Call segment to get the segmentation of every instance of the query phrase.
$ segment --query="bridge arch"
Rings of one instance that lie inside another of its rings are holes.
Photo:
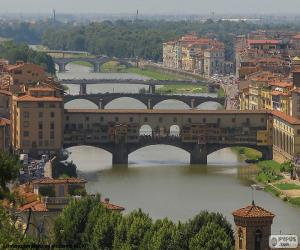
[[[191,107],[189,102],[177,99],[173,99],[171,98],[169,99],[159,100],[155,102],[152,101],[151,106],[152,104],[153,109],[186,109],[190,109]]]
[[[179,125],[175,124],[173,126],[172,124],[169,128],[169,135],[172,136],[176,137],[180,137],[181,131],[181,129]]]
[[[198,109],[209,110],[213,110],[224,109],[224,105],[222,103],[215,101],[206,101],[202,102],[195,107]]]
[[[64,104],[64,107],[67,109],[98,109],[98,105],[100,105],[94,101],[87,98],[84,98],[84,96],[82,96],[79,98],[67,100]],[[79,105],[79,101],[81,102]]]
[[[102,104],[102,108],[107,109],[113,108],[122,109],[136,109],[138,105],[139,107],[137,108],[142,109],[147,109],[147,102],[138,99],[133,97],[116,97],[118,98],[113,98],[109,100],[108,100]],[[135,101],[133,102],[125,102],[128,100]],[[114,107],[111,107],[111,105],[114,105]]]
[[[139,135],[142,136],[152,136],[153,132],[153,131],[152,127],[148,124],[144,124],[140,127],[139,131]]]

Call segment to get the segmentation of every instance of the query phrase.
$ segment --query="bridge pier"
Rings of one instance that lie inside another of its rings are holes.
[[[80,86],[80,93],[78,94],[82,95],[86,95],[87,93],[87,87],[86,83],[81,83]]]
[[[92,66],[94,67],[94,71],[92,72],[96,73],[100,72],[100,64],[98,63],[96,63]]]
[[[151,99],[148,99],[147,109],[153,109],[153,107],[151,103]]]
[[[269,147],[263,150],[262,151],[262,156],[263,160],[273,160],[273,148],[271,147]]]
[[[204,145],[196,144],[190,154],[190,164],[201,165],[207,165],[207,150],[206,145]]]
[[[103,100],[102,97],[100,100],[99,98],[98,109],[103,109],[103,103],[102,105]]]
[[[192,99],[191,102],[190,107],[191,105],[191,109],[194,109],[195,107],[195,99]]]
[[[60,63],[59,65],[58,63],[59,68],[59,72],[65,72],[66,71],[66,67],[65,69],[66,65],[64,63]]]
[[[115,165],[128,165],[128,153],[127,149],[126,144],[122,143],[118,144],[115,144],[114,147],[112,155],[112,164]]]
[[[154,94],[155,92],[155,85],[149,85],[149,92],[150,94]]]

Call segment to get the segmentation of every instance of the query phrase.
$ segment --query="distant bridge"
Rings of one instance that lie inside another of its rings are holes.
[[[112,57],[103,56],[95,57],[81,56],[83,57],[65,58],[54,58],[54,63],[58,65],[59,67],[59,72],[64,72],[66,69],[66,65],[72,62],[76,61],[80,61],[87,62],[93,65],[94,72],[99,72],[102,65],[108,62],[112,61],[116,61],[123,65],[124,65],[127,67],[132,67],[135,62],[130,61],[132,60],[127,59],[123,59]]]
[[[151,145],[161,144],[174,146],[182,149],[190,153],[190,164],[207,164],[207,156],[211,153],[223,148],[238,146],[253,148],[262,152],[263,159],[272,159],[273,156],[272,151],[272,114],[267,111],[235,111],[213,110],[208,111],[202,110],[118,110],[97,109],[87,110],[67,109],[64,114],[64,148],[83,145],[93,146],[101,148],[111,153],[113,160],[113,164],[128,164],[128,155],[133,152],[141,148]],[[178,134],[172,134],[170,129],[174,126],[179,129]],[[145,125],[151,130],[144,133]]]
[[[219,86],[212,84],[208,81],[186,80],[157,80],[149,79],[151,80],[129,79],[64,79],[59,81],[61,84],[65,85],[72,84],[76,85],[80,85],[80,94],[85,95],[83,94],[87,94],[86,85],[93,84],[124,84],[145,85],[149,86],[149,93],[155,93],[155,86],[160,85],[183,85],[208,86],[214,88]]]
[[[103,109],[112,101],[123,97],[127,97],[132,98],[139,101],[145,105],[149,109],[153,109],[155,105],[163,101],[168,100],[177,100],[183,102],[191,108],[195,108],[201,104],[207,102],[216,102],[224,106],[225,101],[224,97],[197,96],[184,95],[152,94],[128,93],[101,93],[97,94],[77,95],[64,95],[64,103],[67,103],[73,100],[80,99],[88,100],[98,106],[99,109]]]

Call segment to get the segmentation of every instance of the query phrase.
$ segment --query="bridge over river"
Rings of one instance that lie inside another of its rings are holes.
[[[149,86],[149,93],[155,93],[155,87],[161,85],[186,85],[205,86],[209,85],[209,87],[213,88],[217,88],[218,86],[208,81],[186,80],[151,80],[129,79],[63,79],[59,81],[59,82],[64,85],[74,84],[75,85],[80,85],[80,94],[82,95],[87,94],[87,85],[92,84],[111,84],[140,85],[144,85]]]
[[[87,100],[97,105],[99,109],[105,109],[106,105],[115,100],[123,97],[127,97],[132,98],[141,102],[149,109],[153,109],[155,105],[163,101],[168,100],[177,100],[182,102],[186,104],[191,108],[195,108],[201,104],[207,102],[216,102],[223,106],[225,102],[225,97],[196,96],[185,95],[163,94],[152,94],[130,93],[101,93],[97,94],[75,95],[64,95],[64,102],[65,104],[71,101],[78,99],[82,99]]]
[[[170,145],[183,149],[190,153],[190,160],[191,164],[207,164],[207,155],[223,148],[235,146],[243,146],[253,148],[261,151],[264,159],[272,159],[272,113],[265,111],[236,111],[214,110],[207,111],[203,110],[122,110],[95,109],[87,110],[70,109],[65,111],[64,118],[64,149],[73,146],[86,145],[95,146],[106,150],[112,154],[113,164],[128,164],[128,155],[137,150],[146,146],[159,144]],[[170,133],[172,126],[177,126],[179,132],[175,134]],[[144,127],[148,128],[147,132]]]

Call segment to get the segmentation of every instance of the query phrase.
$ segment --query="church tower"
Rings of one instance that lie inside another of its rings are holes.
[[[239,209],[233,212],[234,220],[236,226],[235,229],[235,250],[270,250],[269,245],[269,237],[271,234],[271,227],[273,220],[275,216],[274,214],[258,206],[253,202],[252,205]]]

